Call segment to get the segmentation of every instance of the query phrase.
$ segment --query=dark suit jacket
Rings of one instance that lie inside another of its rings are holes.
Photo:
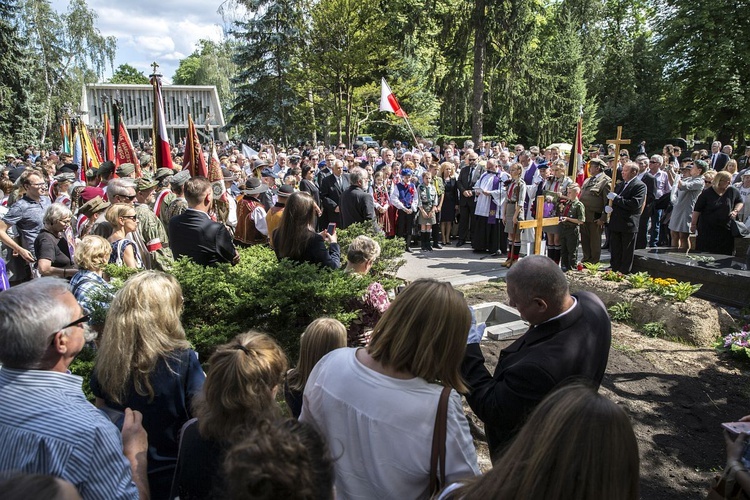
[[[341,195],[340,211],[342,219],[341,227],[346,228],[352,224],[367,221],[375,221],[376,217],[374,207],[373,197],[359,186],[350,185],[348,189]]]
[[[342,188],[338,188],[335,175],[329,175],[321,181],[320,190],[320,196],[322,204],[323,218],[326,224],[334,222],[340,227],[342,223],[341,212],[336,213],[335,210],[340,204],[342,192],[349,188],[349,184],[348,174],[342,174]]]
[[[723,170],[730,158],[727,154],[721,152],[717,154],[717,158],[716,156],[715,162],[712,163],[711,158],[714,156],[709,157],[709,166],[713,168],[717,171]]]
[[[459,200],[459,206],[469,206],[473,208],[475,204],[475,196],[467,197],[463,196],[462,192],[466,190],[472,191],[482,172],[482,170],[477,161],[474,165],[468,165],[462,168],[461,169],[457,180],[457,184]],[[472,175],[472,169],[476,166],[478,169],[479,175]]]
[[[625,183],[617,184],[615,191],[618,195],[613,201],[613,211],[610,216],[609,227],[610,231],[636,233],[637,234],[641,215],[647,195],[647,186],[635,177],[624,190]]]
[[[172,218],[169,223],[169,232],[170,246],[176,260],[183,256],[187,256],[200,265],[209,266],[224,262],[232,262],[236,252],[231,236],[223,224],[213,221],[204,213],[196,210],[188,209],[184,213]]]
[[[461,371],[469,386],[470,392],[466,397],[473,411],[485,424],[485,429],[492,459],[496,459],[503,446],[517,433],[529,414],[540,401],[566,379],[577,377],[586,379],[598,387],[601,383],[607,364],[611,340],[611,324],[605,306],[597,296],[589,292],[581,292],[574,295],[578,302],[571,311],[559,318],[534,327],[500,353],[494,375],[487,370],[479,344],[468,344]]]
[[[636,240],[636,244],[635,248],[640,249],[646,248],[647,244],[647,234],[648,221],[654,212],[654,206],[656,199],[656,187],[657,189],[656,179],[650,172],[646,171],[641,179],[641,181],[645,184],[647,189],[646,204],[643,211],[640,216],[639,221],[638,234]]]

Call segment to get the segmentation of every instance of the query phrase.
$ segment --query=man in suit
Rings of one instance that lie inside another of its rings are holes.
[[[349,180],[350,184],[347,190],[342,193],[341,197],[340,210],[342,221],[341,227],[346,228],[352,224],[366,221],[370,221],[375,224],[376,217],[374,207],[374,203],[372,195],[364,191],[364,187],[367,183],[368,177],[368,172],[361,167],[354,167],[349,174]]]
[[[588,164],[589,177],[583,183],[580,199],[585,209],[585,221],[581,228],[581,242],[583,254],[583,262],[598,263],[601,256],[601,239],[606,219],[604,208],[607,203],[607,196],[610,191],[611,179],[603,171],[607,166],[606,162],[598,158],[591,158]]]
[[[457,247],[464,245],[470,234],[470,222],[474,215],[475,207],[475,196],[473,188],[478,181],[484,169],[478,164],[478,155],[473,151],[467,152],[467,164],[460,171],[457,184],[459,199],[459,221],[458,240]]]
[[[213,189],[210,181],[204,177],[195,177],[186,182],[185,189],[185,196],[188,206],[187,210],[183,214],[173,217],[169,223],[169,233],[170,243],[175,259],[179,259],[183,255],[190,257],[193,261],[200,265],[209,266],[228,261],[234,265],[239,262],[240,257],[234,246],[231,235],[223,224],[211,220],[208,213],[213,201]]]
[[[611,258],[610,262],[612,270],[627,274],[631,273],[636,238],[638,231],[640,216],[644,209],[647,195],[647,186],[637,178],[638,172],[638,165],[633,162],[627,162],[623,167],[622,172],[623,182],[617,185],[615,192],[610,192],[606,198],[613,201],[612,206],[607,205],[604,211],[610,215],[609,228],[609,234]]]
[[[349,188],[350,182],[348,176],[343,173],[343,161],[336,159],[331,166],[332,174],[326,177],[321,181],[320,190],[320,196],[323,207],[323,228],[331,223],[336,223],[338,227],[342,225],[342,221],[340,207],[341,196],[343,192]]]
[[[640,155],[635,158],[639,171],[637,178],[646,185],[647,191],[646,204],[640,217],[635,249],[645,249],[647,245],[647,238],[649,221],[654,212],[654,204],[656,200],[657,183],[655,177],[648,171],[649,163],[649,158],[645,155]]]
[[[711,148],[711,155],[709,160],[709,164],[711,168],[717,171],[723,170],[726,164],[730,158],[727,154],[721,151],[722,143],[718,141],[713,141]]]
[[[494,374],[490,376],[479,344],[482,332],[473,327],[470,333],[461,372],[471,391],[465,396],[473,411],[484,422],[491,458],[495,460],[503,448],[516,434],[536,405],[566,379],[582,377],[598,387],[606,369],[611,339],[611,323],[604,304],[592,293],[586,292],[570,295],[564,272],[547,256],[533,255],[521,260],[510,269],[506,278],[510,305],[517,308],[522,318],[530,323],[530,329],[511,345],[501,351]]]

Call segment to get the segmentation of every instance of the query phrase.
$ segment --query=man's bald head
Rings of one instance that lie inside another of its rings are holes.
[[[527,304],[536,299],[542,299],[547,305],[548,319],[562,313],[569,297],[568,283],[564,273],[554,261],[545,256],[539,255],[532,255],[520,260],[512,266],[507,275],[506,280],[508,288],[513,290],[514,301],[519,304]]]

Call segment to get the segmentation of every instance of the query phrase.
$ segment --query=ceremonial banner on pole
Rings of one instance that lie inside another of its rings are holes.
[[[401,107],[398,101],[383,77],[381,80],[381,92],[380,111],[383,111],[395,113],[398,117],[409,118],[406,113]]]
[[[208,171],[205,159],[204,157],[195,125],[190,114],[188,114],[188,129],[183,160],[183,168],[189,170],[191,177],[200,176],[208,177]]]
[[[85,182],[85,171],[89,168],[99,169],[101,161],[95,145],[92,141],[87,128],[81,123],[79,126],[83,155],[81,168],[79,170],[83,181]]]
[[[584,179],[583,170],[583,155],[582,132],[582,118],[580,115],[579,117],[576,128],[575,136],[571,151],[571,155],[568,166],[568,171],[567,175],[572,179],[575,179],[579,186],[583,184]]]
[[[119,126],[118,142],[116,152],[116,160],[115,162],[118,166],[124,163],[131,163],[135,165],[135,169],[136,177],[140,177],[142,176],[140,164],[137,154],[130,140],[129,135],[123,123],[120,121]]]
[[[154,106],[155,110],[154,117],[154,138],[153,150],[155,157],[155,168],[166,168],[173,169],[173,165],[171,155],[171,148],[168,139],[161,86],[161,81],[158,74],[153,74],[151,77],[151,83],[154,89]]]
[[[105,161],[115,161],[115,148],[111,129],[109,120],[107,112],[104,115],[104,150],[103,152]]]

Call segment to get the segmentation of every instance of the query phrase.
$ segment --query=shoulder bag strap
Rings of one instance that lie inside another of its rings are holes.
[[[451,388],[449,387],[444,387],[441,393],[437,410],[433,434],[431,459],[430,462],[430,484],[429,489],[431,497],[436,495],[445,484],[446,435],[447,433],[447,416],[448,404]]]

